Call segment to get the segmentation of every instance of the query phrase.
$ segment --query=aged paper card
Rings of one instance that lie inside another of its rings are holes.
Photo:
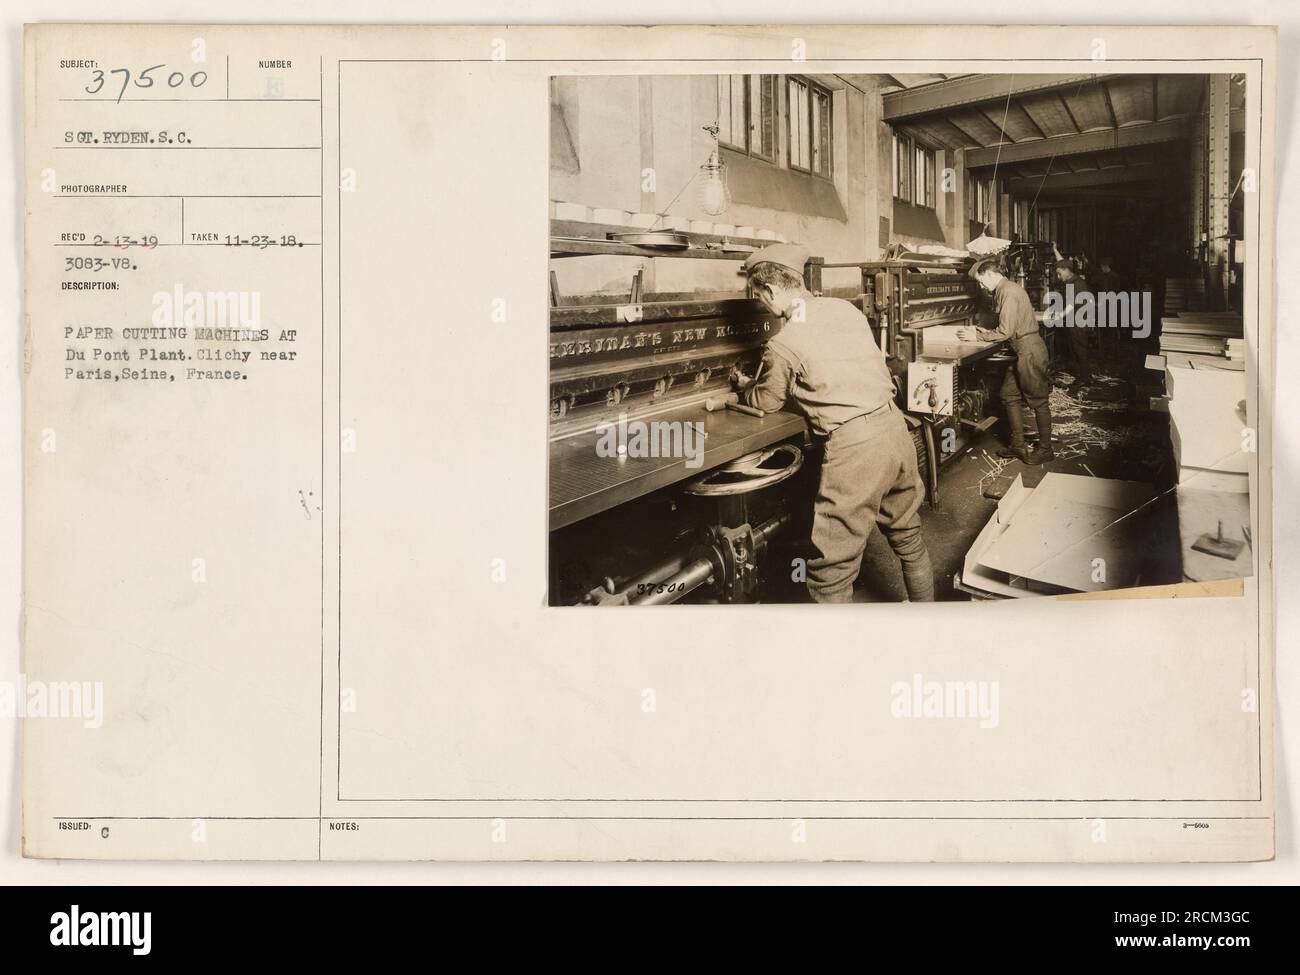
[[[37,858],[1255,861],[1273,856],[1272,448],[1275,33],[1269,28],[794,27],[498,28],[37,25],[26,32],[25,673],[6,704],[25,713],[24,852]]]

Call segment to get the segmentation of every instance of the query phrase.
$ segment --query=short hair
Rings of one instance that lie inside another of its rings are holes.
[[[792,270],[782,265],[771,262],[762,262],[749,269],[748,278],[751,284],[767,286],[787,290],[798,290],[804,286],[804,279]]]

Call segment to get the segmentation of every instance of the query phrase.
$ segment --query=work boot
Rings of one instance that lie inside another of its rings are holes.
[[[1043,460],[1053,460],[1052,441],[1052,421],[1049,403],[1045,402],[1035,409],[1035,421],[1039,431],[1039,436],[1036,448]]]
[[[1004,459],[1015,458],[1023,459],[1023,455],[1027,452],[1025,448],[1023,410],[1019,404],[1005,404],[1009,433],[1010,442],[1008,446],[997,450],[997,456]]]
[[[997,455],[1004,460],[1020,460],[1027,464],[1031,462],[1030,457],[1035,455],[1035,448],[1029,446],[1023,441],[1016,443],[1011,443],[997,451]]]
[[[1054,459],[1054,454],[1049,445],[1047,448],[1036,447],[1030,452],[1028,457],[1024,459],[1024,463],[1031,466],[1040,466],[1045,463]]]

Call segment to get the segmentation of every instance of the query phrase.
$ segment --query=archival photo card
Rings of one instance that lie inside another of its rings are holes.
[[[1274,855],[1272,432],[1276,34],[1271,28],[894,26],[420,27],[41,24],[26,31],[23,673],[0,687],[0,705],[23,716],[23,851],[28,857],[121,860],[1253,861]]]

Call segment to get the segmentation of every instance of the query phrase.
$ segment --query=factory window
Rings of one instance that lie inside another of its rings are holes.
[[[919,206],[934,208],[936,197],[936,159],[934,151],[914,142],[910,137],[896,133],[893,137],[893,195],[896,199]]]
[[[911,168],[910,164],[911,148],[911,141],[908,137],[895,133],[893,137],[893,196],[897,199],[905,201],[911,201],[910,182]]]
[[[777,75],[724,75],[718,77],[718,119],[720,128],[719,141],[729,148],[771,161],[776,159],[776,127]]]
[[[1054,241],[1058,239],[1058,232],[1057,220],[1055,211],[1039,212],[1038,231],[1038,239],[1042,241]]]
[[[973,175],[968,175],[967,196],[967,207],[969,219],[983,223],[991,222],[993,210],[992,205],[992,181],[979,179]]]
[[[790,168],[830,178],[832,169],[832,128],[830,91],[804,78],[790,76],[787,82],[787,109],[788,159]]]
[[[935,170],[935,155],[933,151],[922,146],[914,145],[914,167],[915,177],[913,185],[913,203],[919,206],[934,208],[935,204],[935,188],[934,184]]]

